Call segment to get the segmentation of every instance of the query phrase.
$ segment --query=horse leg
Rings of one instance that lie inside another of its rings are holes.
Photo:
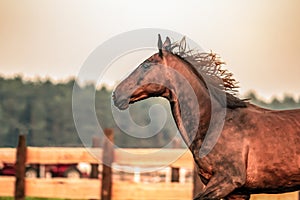
[[[215,174],[209,181],[204,191],[196,196],[194,199],[195,200],[218,200],[223,198],[230,194],[232,192],[242,184],[245,184],[243,183],[238,181],[234,181],[229,177],[231,176],[226,176],[219,174]]]
[[[229,200],[249,200],[250,199],[250,195],[246,195],[238,194],[234,195],[236,194],[231,194],[233,195],[229,195],[224,199]]]

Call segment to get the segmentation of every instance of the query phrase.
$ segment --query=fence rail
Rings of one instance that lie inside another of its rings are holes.
[[[116,149],[114,153],[115,154],[114,163],[121,165],[144,166],[162,166],[179,167],[191,169],[193,168],[193,159],[192,155],[189,150],[183,149],[133,149],[128,148],[124,149]],[[29,164],[37,163],[42,164],[63,164],[84,162],[92,164],[94,163],[97,164],[102,163],[102,148],[75,148],[53,147],[27,147],[27,158],[26,163]],[[0,148],[0,161],[8,163],[16,163],[16,148]],[[175,158],[172,160],[169,158]],[[140,159],[135,159],[138,157]]]
[[[30,179],[26,179],[26,196],[32,197],[53,198],[82,199],[99,199],[100,193],[101,181],[90,179],[67,179],[63,178],[45,179],[40,179],[32,178]],[[151,200],[155,199],[160,200],[170,199],[179,200],[192,200],[192,183],[187,183],[183,184],[179,183],[139,183],[118,181],[113,183],[112,200],[124,200],[128,199],[135,200]],[[0,192],[1,196],[13,196],[14,192],[14,177],[0,177]]]
[[[67,179],[63,178],[45,179],[37,179],[34,178],[30,179],[26,179],[26,196],[32,197],[51,198],[81,199],[99,199],[101,183],[99,180],[91,179]],[[166,200],[192,200],[192,183],[144,183],[122,182],[118,181],[113,183],[112,200]],[[0,196],[12,197],[14,194],[14,185],[15,177],[0,177]],[[298,200],[298,195],[296,191],[292,193],[288,193],[275,195],[252,195],[250,200]]]

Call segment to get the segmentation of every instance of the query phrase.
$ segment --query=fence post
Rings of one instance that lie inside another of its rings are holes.
[[[111,129],[105,129],[104,132],[105,135],[103,143],[103,149],[102,162],[103,160],[102,168],[103,166],[102,173],[102,177],[101,196],[101,200],[111,200],[112,194],[112,171],[111,166],[114,160],[114,148],[113,143],[114,139],[113,130]]]
[[[176,167],[171,167],[171,182],[179,182],[180,180],[180,169]],[[172,140],[172,148],[180,148],[181,144],[181,142],[180,138],[176,137]]]
[[[92,163],[91,166],[90,178],[94,179],[98,179],[98,174],[99,174],[98,170],[98,166],[100,166],[96,163]],[[92,147],[95,148],[100,147],[100,140],[102,140],[98,137],[94,136],[92,139]]]
[[[26,140],[25,135],[19,135],[18,142],[17,150],[16,155],[16,176],[15,174],[16,179],[15,184],[14,199],[17,200],[24,200],[25,198],[25,174],[26,166],[25,168],[26,160],[26,155],[27,151],[26,144]]]

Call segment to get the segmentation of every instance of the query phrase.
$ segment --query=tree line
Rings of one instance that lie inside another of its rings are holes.
[[[75,107],[85,120],[86,123],[80,126],[80,131],[90,137],[94,135],[101,137],[90,113],[91,106],[86,105],[86,99],[91,93],[95,93],[95,104],[94,108],[96,113],[98,122],[102,128],[113,128],[115,131],[115,144],[120,147],[153,147],[172,147],[171,141],[175,137],[179,137],[177,131],[176,126],[170,113],[170,107],[167,101],[160,98],[151,99],[139,102],[130,107],[129,111],[131,118],[118,119],[129,133],[132,128],[129,124],[133,122],[140,126],[145,126],[152,122],[149,114],[149,109],[155,104],[159,104],[163,106],[166,111],[167,116],[157,115],[152,120],[162,121],[166,121],[165,125],[158,133],[153,135],[146,131],[141,131],[140,137],[135,137],[121,130],[115,121],[118,116],[114,117],[111,108],[111,90],[104,86],[97,88],[92,84],[79,85],[74,78],[60,83],[54,83],[50,80],[44,80],[26,81],[20,76],[12,78],[8,78],[0,77],[0,147],[15,147],[17,143],[18,134],[22,133],[27,135],[27,143],[31,146],[82,146],[82,137],[77,132],[72,113],[72,93],[74,85],[79,88],[80,92],[78,103],[80,105]],[[275,98],[269,103],[260,100],[254,92],[250,92],[246,97],[251,99],[251,102],[267,108],[278,109],[300,108],[300,101],[287,94],[282,101]],[[92,143],[92,137],[89,142]]]
[[[167,118],[166,126],[156,135],[148,137],[146,132],[141,134],[142,138],[138,138],[123,132],[117,125],[113,117],[111,110],[111,95],[112,91],[103,86],[97,89],[93,84],[78,85],[74,78],[62,83],[54,83],[50,80],[44,80],[26,81],[20,76],[13,78],[8,78],[0,77],[0,147],[15,147],[19,133],[27,135],[27,144],[31,146],[82,146],[82,139],[85,140],[84,136],[89,136],[85,145],[92,145],[92,136],[102,137],[98,130],[90,111],[91,106],[86,103],[90,100],[90,94],[95,94],[95,104],[94,108],[96,112],[98,122],[102,128],[113,128],[115,131],[115,142],[118,147],[159,147],[168,145],[170,139],[176,136],[175,125],[169,115]],[[140,102],[130,108],[130,115],[135,123],[143,127],[151,122],[148,113],[151,106],[155,103],[161,103],[169,110],[167,103],[160,99],[155,100]],[[80,125],[80,129],[81,135],[77,133],[76,127],[73,119],[72,108],[72,97],[73,87],[79,88],[80,94],[76,102],[80,104],[74,107],[81,113],[81,117],[84,118],[85,123]],[[124,125],[130,124],[130,119],[120,119]],[[157,117],[159,121],[160,116]]]

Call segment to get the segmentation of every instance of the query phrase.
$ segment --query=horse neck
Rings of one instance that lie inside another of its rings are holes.
[[[182,136],[187,145],[190,147],[193,141],[196,139],[201,141],[201,138],[203,138],[209,125],[211,113],[211,103],[210,96],[206,87],[202,79],[192,66],[187,63],[179,58],[175,56],[170,56],[166,64],[174,69],[186,80],[193,90],[194,96],[197,100],[191,98],[190,90],[187,90],[186,86],[180,82],[174,81],[173,87],[175,88],[176,94],[171,95],[170,103],[171,105],[173,117]]]

